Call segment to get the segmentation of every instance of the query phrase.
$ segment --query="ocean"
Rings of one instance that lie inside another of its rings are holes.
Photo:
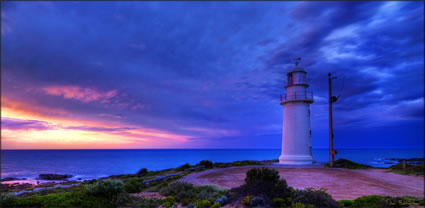
[[[280,155],[280,149],[141,149],[133,150],[128,149],[126,150],[1,150],[1,178],[7,177],[26,178],[23,182],[35,183],[38,175],[44,173],[69,174],[73,175],[73,179],[91,179],[120,174],[130,174],[135,173],[142,168],[146,168],[149,170],[158,170],[177,167],[185,163],[195,164],[202,160],[210,160],[214,162],[230,162],[240,160],[266,160],[277,159]],[[345,158],[353,161],[378,167],[387,167],[393,164],[393,161],[386,160],[390,158],[424,158],[424,149],[339,149],[335,159],[341,158]],[[328,162],[328,149],[313,149],[313,156],[316,161],[321,162]]]

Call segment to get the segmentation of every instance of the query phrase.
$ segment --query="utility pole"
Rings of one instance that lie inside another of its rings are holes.
[[[331,73],[328,73],[329,92],[329,163],[330,167],[334,167],[334,156],[336,152],[334,151],[333,146],[333,131],[332,112],[332,103],[335,102],[336,102],[337,98],[338,97],[332,96],[332,85],[331,81],[332,79],[336,79],[336,77],[331,77]]]

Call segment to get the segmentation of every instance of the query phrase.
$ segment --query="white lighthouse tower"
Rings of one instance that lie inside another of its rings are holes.
[[[296,62],[294,67],[287,74],[287,85],[285,86],[286,92],[284,96],[281,96],[281,100],[280,104],[284,106],[282,140],[282,150],[279,159],[279,164],[312,164],[313,160],[312,153],[311,137],[310,118],[310,104],[313,103],[313,93],[306,90],[309,86],[306,77],[307,72],[298,66],[298,62]],[[296,59],[300,61],[300,58]]]

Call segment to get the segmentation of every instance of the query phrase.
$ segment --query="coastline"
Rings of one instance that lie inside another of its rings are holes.
[[[81,198],[72,198],[73,194],[83,198],[90,197],[91,190],[101,190],[107,187],[118,186],[121,193],[128,196],[125,203],[117,207],[140,207],[140,203],[156,203],[156,207],[169,207],[174,204],[185,206],[190,202],[200,207],[209,207],[218,203],[225,207],[240,207],[243,196],[248,197],[247,193],[243,191],[247,186],[248,171],[264,169],[275,172],[280,180],[283,180],[287,190],[294,194],[300,194],[315,198],[312,194],[320,198],[316,205],[320,207],[320,203],[331,203],[333,207],[339,207],[338,204],[352,202],[363,197],[374,196],[380,196],[379,200],[386,200],[395,201],[400,200],[408,202],[413,200],[414,204],[423,204],[424,186],[424,178],[423,171],[418,175],[405,174],[397,173],[388,168],[377,168],[342,159],[335,161],[336,168],[327,167],[323,162],[310,165],[284,165],[276,164],[276,160],[248,161],[237,161],[229,163],[213,163],[205,159],[194,166],[187,163],[175,168],[153,171],[142,168],[137,173],[116,175],[90,180],[76,181],[72,180],[56,181],[34,184],[26,183],[22,184],[9,182],[6,184],[2,183],[2,198],[10,198],[8,207],[25,206],[34,206],[42,200],[50,200],[54,197],[72,197],[67,199],[76,203]],[[173,198],[178,197],[183,187],[195,190],[190,195],[195,194],[195,198]],[[104,207],[117,202],[100,197],[96,199]],[[264,192],[258,192],[257,185],[267,186],[268,182],[262,182],[247,189],[259,194]],[[271,198],[266,194],[264,200],[270,202]],[[92,203],[93,201],[86,198],[83,203]],[[196,195],[200,193],[208,193],[214,195]],[[423,163],[417,166],[423,167]],[[253,201],[257,200],[254,196]],[[92,207],[95,205],[86,205]]]
[[[77,176],[71,176],[70,178],[61,180],[49,180],[37,179],[13,180],[1,181],[1,187],[2,191],[15,192],[17,196],[22,193],[27,193],[44,189],[60,188],[64,188],[77,185],[82,184],[93,181],[101,180],[114,179],[119,179],[126,176],[130,176],[133,174],[121,174],[117,175],[113,175],[102,177],[93,178],[87,179],[77,178]],[[295,165],[281,165],[277,163],[279,161],[277,159],[273,160],[249,160],[248,164],[230,165],[239,162],[247,162],[245,161],[235,161],[231,163],[215,163],[218,164],[222,164],[223,168],[217,168],[211,169],[215,171],[225,168],[257,167],[255,164],[259,165],[259,167],[267,167],[281,169],[309,169],[323,169],[326,164],[324,163],[317,163],[310,165],[299,166]],[[422,161],[423,164],[423,158],[414,158],[406,159],[394,158],[390,158],[386,160],[394,161],[391,164],[395,164],[394,160],[399,162],[403,160],[407,161],[407,164],[418,164],[418,161]],[[170,168],[152,172],[167,172],[175,170],[177,168]],[[388,168],[376,167],[371,167],[371,169],[380,169],[385,170]],[[192,183],[199,184],[195,181],[187,181]],[[423,176],[417,176],[422,178]],[[224,186],[226,188],[230,188],[225,186]]]

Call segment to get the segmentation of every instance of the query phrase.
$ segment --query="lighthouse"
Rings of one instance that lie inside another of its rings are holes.
[[[281,156],[279,158],[279,164],[292,164],[296,165],[301,164],[313,164],[311,138],[310,115],[310,106],[313,102],[313,93],[307,90],[309,86],[307,79],[307,72],[302,68],[298,66],[298,62],[296,62],[294,67],[287,73],[287,79],[285,87],[286,93],[281,98],[280,104],[284,107],[283,119],[282,142]],[[302,59],[298,58],[297,61]]]

